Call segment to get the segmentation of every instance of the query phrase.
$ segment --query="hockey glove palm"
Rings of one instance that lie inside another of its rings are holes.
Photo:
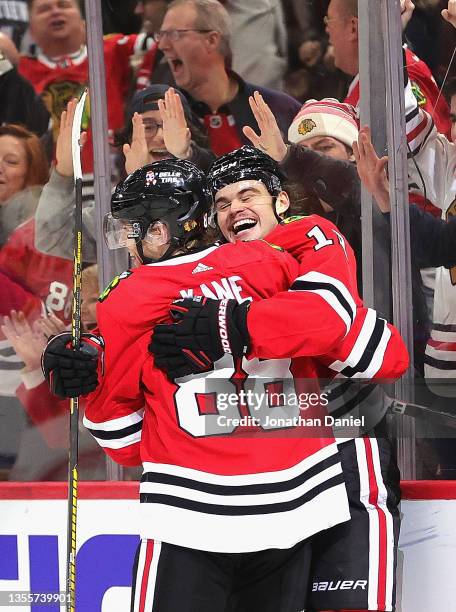
[[[240,304],[235,300],[215,300],[202,297],[186,298],[173,302],[170,312],[175,324],[162,324],[155,327],[149,350],[153,354],[156,366],[166,371],[171,379],[203,372],[213,369],[213,363],[228,353],[234,358],[242,356],[248,352],[249,338],[247,323],[248,302]]]
[[[50,339],[43,352],[41,363],[43,373],[52,392],[59,397],[70,398],[86,394],[96,389],[98,385],[97,369],[99,353],[98,347],[102,347],[102,340],[96,336],[86,333],[82,334],[80,347],[77,351],[71,348],[72,335],[68,332],[64,332]]]

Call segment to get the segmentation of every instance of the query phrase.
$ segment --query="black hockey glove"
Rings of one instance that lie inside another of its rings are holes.
[[[70,398],[86,394],[96,389],[98,385],[97,368],[99,353],[98,347],[103,348],[102,338],[86,333],[82,334],[80,350],[71,349],[71,333],[65,332],[52,337],[48,342],[42,354],[41,364],[43,373],[52,392],[59,397]]]
[[[155,365],[167,372],[168,376],[172,379],[208,371],[213,369],[213,363],[228,353],[234,358],[242,356],[247,353],[250,340],[247,325],[247,314],[250,302],[240,304],[234,299],[215,300],[204,297],[186,298],[173,302],[170,312],[175,324],[161,324],[155,326],[149,350],[154,356]]]

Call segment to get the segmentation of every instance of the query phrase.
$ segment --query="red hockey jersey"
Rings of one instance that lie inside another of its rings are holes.
[[[31,218],[16,229],[10,236],[7,242],[0,250],[0,267],[14,277],[18,278],[27,289],[41,300],[46,308],[62,320],[69,323],[71,318],[73,262],[69,260],[41,253],[34,247],[35,221]]]
[[[378,316],[375,310],[364,307],[357,293],[355,256],[349,244],[332,223],[316,215],[305,217],[292,217],[276,227],[268,236],[268,240],[283,247],[300,262],[300,273],[288,292],[280,294],[251,306],[248,317],[252,349],[251,355],[262,358],[294,357],[292,367],[295,381],[318,377],[323,390],[328,396],[327,412],[334,418],[351,417],[360,423],[357,429],[350,427],[336,428],[341,442],[350,440],[356,432],[360,435],[369,432],[384,418],[390,400],[375,382],[387,382],[399,378],[409,366],[408,352],[397,329]],[[282,337],[287,337],[288,341],[285,346]],[[290,303],[291,296],[297,301]]]
[[[327,428],[323,428],[325,439],[308,433],[320,422],[306,423],[308,435],[288,435],[300,412],[299,405],[269,405],[265,391],[279,379],[293,389],[289,359],[269,361],[243,360],[241,370],[236,370],[229,354],[220,360],[211,374],[183,378],[172,383],[155,366],[147,349],[154,324],[169,320],[169,305],[175,298],[195,295],[257,302],[287,289],[298,275],[298,266],[290,255],[261,242],[228,244],[149,265],[121,274],[101,295],[97,315],[100,333],[105,342],[104,371],[100,386],[88,398],[84,423],[110,456],[125,465],[136,462],[139,448],[144,470],[140,488],[142,517],[141,536],[188,547],[223,552],[245,552],[270,548],[286,548],[311,535],[349,518],[343,479],[335,442]],[[254,394],[239,406],[239,376],[244,380],[244,387]],[[294,292],[288,292],[291,303],[297,298]],[[290,334],[281,341],[288,344]]]
[[[31,82],[35,90],[42,98],[51,115],[54,134],[56,139],[59,128],[61,114],[70,99],[79,96],[89,83],[87,50],[85,46],[78,52],[70,56],[53,60],[42,54],[36,56],[22,56],[17,69],[25,78]],[[104,58],[106,74],[106,90],[108,109],[108,127],[110,131],[121,129],[124,124],[124,104],[130,89],[131,79],[129,58],[135,51],[136,35],[111,34],[104,38]],[[90,131],[83,152],[83,172],[93,172],[93,157]],[[90,118],[89,104],[86,104],[86,109],[83,119],[83,129],[88,130]]]
[[[248,316],[248,324],[252,345],[252,356],[264,358],[303,357],[315,357],[329,369],[325,372],[320,368],[320,376],[331,377],[338,373],[351,378],[372,379],[395,379],[401,376],[407,368],[409,362],[407,350],[397,329],[378,316],[374,310],[364,307],[357,290],[356,260],[352,249],[343,236],[331,222],[317,215],[312,215],[305,217],[289,217],[268,235],[268,241],[285,249],[299,262],[299,274],[287,292],[280,293],[267,300],[252,304]],[[290,336],[290,341],[285,344],[280,339]],[[267,321],[274,321],[274,325],[266,325]]]

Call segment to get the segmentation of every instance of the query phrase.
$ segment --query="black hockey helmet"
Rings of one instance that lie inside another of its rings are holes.
[[[224,155],[215,160],[210,169],[207,176],[208,181],[208,185],[213,197],[219,190],[227,185],[235,183],[239,181],[251,179],[261,181],[272,196],[277,196],[282,190],[282,184],[283,176],[277,163],[270,157],[255,147],[249,145],[245,145],[240,148]]]
[[[111,198],[111,219],[128,221],[132,224],[133,233],[127,237],[135,239],[141,257],[142,253],[141,241],[146,237],[149,227],[157,221],[161,221],[167,225],[170,237],[169,248],[161,259],[169,258],[170,252],[192,240],[200,237],[206,229],[211,206],[211,200],[204,173],[188,160],[169,159],[151,163],[135,171],[118,184]],[[107,225],[105,222],[105,238],[108,234]]]

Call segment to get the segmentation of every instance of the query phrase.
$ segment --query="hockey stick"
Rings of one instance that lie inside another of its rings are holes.
[[[72,128],[72,148],[73,168],[75,183],[75,223],[73,272],[72,336],[72,347],[78,349],[80,345],[81,329],[81,284],[82,242],[82,175],[80,151],[80,135],[83,110],[87,94],[86,89],[81,96],[75,111]],[[75,612],[75,569],[76,547],[77,506],[78,470],[78,438],[79,416],[79,397],[71,398],[70,413],[69,458],[68,491],[67,555],[66,594],[66,612]]]
[[[454,429],[456,428],[456,415],[424,406],[407,402],[403,402],[396,399],[393,399],[389,409],[390,413],[394,415],[405,415],[413,418],[427,420],[425,421],[441,425]]]

